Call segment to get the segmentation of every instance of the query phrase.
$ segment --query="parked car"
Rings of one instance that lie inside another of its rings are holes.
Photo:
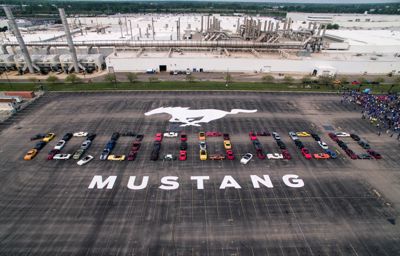
[[[177,159],[177,157],[172,154],[168,154],[164,155],[163,159],[166,161],[172,161]]]
[[[37,155],[38,151],[37,149],[32,149],[28,151],[24,157],[24,160],[31,160]]]
[[[256,150],[262,150],[262,146],[259,140],[257,139],[252,141],[253,145]]]
[[[107,160],[108,155],[109,155],[111,150],[107,148],[105,148],[100,156],[100,160]]]
[[[235,157],[232,150],[226,150],[227,159],[232,160],[236,159],[235,158]]]
[[[280,140],[281,138],[279,134],[280,133],[274,132],[272,132],[272,136],[273,136],[275,140]]]
[[[243,155],[240,161],[241,164],[246,164],[252,159],[253,155],[250,153],[245,153],[247,154]]]
[[[286,149],[287,148],[285,144],[285,143],[280,140],[276,140],[277,144],[278,145],[280,149]]]
[[[345,151],[348,156],[352,159],[354,160],[359,158],[358,157],[351,149],[347,148]]]
[[[180,150],[179,156],[179,160],[181,161],[185,161],[187,158],[187,154],[186,150]]]
[[[161,148],[161,143],[156,141],[153,143],[153,150],[155,150],[159,151]]]
[[[300,149],[304,148],[304,147],[303,143],[299,140],[295,140],[295,145]]]
[[[188,145],[186,141],[181,141],[180,146],[180,150],[187,150]]]
[[[81,144],[81,148],[86,150],[87,149],[89,148],[91,144],[91,140],[86,140]]]
[[[162,135],[165,137],[177,137],[178,135],[178,133],[174,132],[166,132]]]
[[[350,137],[350,134],[345,132],[335,132],[335,135],[338,137]]]
[[[231,142],[228,140],[224,140],[223,144],[224,142],[224,146],[225,150],[228,150],[232,148]]]
[[[136,135],[137,134],[131,131],[127,131],[129,132],[122,133],[121,136],[131,137],[135,137]]]
[[[353,140],[358,141],[360,141],[360,137],[358,135],[354,134],[350,134],[350,136]]]
[[[117,141],[119,139],[120,135],[120,133],[118,132],[114,132],[111,137],[112,142],[113,141]]]
[[[363,148],[366,149],[370,149],[370,145],[366,142],[361,140],[359,142],[358,140],[358,144]]]
[[[56,149],[51,149],[53,150],[49,151],[47,158],[47,160],[52,160],[55,155],[60,153],[60,150]]]
[[[80,131],[82,132],[79,132],[73,133],[73,136],[76,137],[85,137],[89,134],[86,132]]]
[[[44,142],[48,142],[54,139],[55,137],[55,133],[49,133],[41,140]]]
[[[261,132],[257,132],[256,135],[259,136],[271,136],[271,133],[270,133],[266,131],[259,131]]]
[[[285,158],[283,156],[283,154],[275,153],[268,153],[267,156],[268,159],[281,159]]]
[[[113,150],[116,144],[117,143],[113,140],[109,141],[106,145],[105,148],[111,150],[109,151]]]
[[[311,159],[312,157],[308,150],[308,149],[303,147],[301,150],[301,152],[306,159]]]
[[[125,155],[109,155],[107,158],[107,160],[114,161],[124,161],[125,159]]]
[[[46,142],[42,141],[40,141],[36,143],[34,147],[34,149],[38,150],[38,151],[45,147],[46,146]]]
[[[257,138],[256,134],[253,132],[249,132],[249,136],[252,141],[256,140]]]
[[[370,149],[366,151],[368,152],[368,153],[376,159],[382,159],[382,156],[377,152],[373,150]]]
[[[230,140],[230,136],[229,133],[224,133],[223,135],[223,139],[226,140]]]
[[[46,136],[46,134],[40,133],[38,134],[37,134],[31,137],[30,139],[31,141],[35,140],[42,139]]]
[[[290,136],[292,140],[298,140],[299,139],[295,132],[291,131],[289,132],[289,136]]]
[[[83,154],[84,154],[85,151],[86,150],[81,148],[79,149],[73,154],[72,158],[76,160],[80,159]]]
[[[206,137],[205,132],[199,132],[198,137],[199,140],[201,141],[205,141],[206,139]]]
[[[326,150],[327,148],[328,150],[328,145],[324,142],[319,140],[318,143],[321,148]]]
[[[200,160],[207,160],[207,151],[205,150],[200,150]]]
[[[329,154],[325,153],[316,153],[313,155],[315,159],[328,159],[330,158]]]
[[[141,134],[137,134],[135,140],[138,141],[142,141],[144,137],[145,136]]]
[[[141,145],[141,143],[139,142],[135,142],[132,144],[131,151],[138,151],[140,149]]]
[[[54,149],[60,150],[65,146],[66,142],[67,141],[61,140],[59,141],[58,141],[56,145],[55,144]]]
[[[53,159],[56,160],[66,160],[70,159],[71,155],[72,154],[58,154],[54,155]]]
[[[358,157],[358,159],[373,159],[373,158],[370,154],[364,153],[363,154],[359,154]]]
[[[86,164],[94,159],[94,157],[90,155],[88,155],[86,156],[77,162],[77,164],[81,166]]]
[[[206,131],[206,136],[209,137],[217,137],[222,136],[222,133],[214,131],[208,131],[207,133]]]
[[[296,132],[296,135],[299,137],[309,137],[312,135],[310,133],[303,131],[299,132]]]
[[[282,150],[282,154],[284,159],[290,160],[291,158],[291,156],[288,150]]]
[[[339,139],[336,135],[337,134],[332,133],[328,133],[329,136],[332,140],[337,142]]]
[[[130,151],[127,157],[127,160],[130,161],[134,161],[135,160],[137,155],[137,151]]]
[[[150,160],[155,161],[157,161],[159,157],[159,150],[153,149],[151,153],[151,155]]]
[[[321,140],[319,136],[317,136],[319,135],[315,133],[311,133],[311,137],[315,138],[314,139],[314,140],[319,141]]]
[[[210,154],[209,157],[210,160],[224,160],[225,158],[226,157],[222,154]]]
[[[257,151],[256,149],[256,154],[259,159],[263,160],[267,157],[266,156],[262,149],[258,149]]]
[[[185,134],[181,134],[180,137],[180,139],[182,142],[187,141],[187,135]]]
[[[205,141],[200,141],[199,144],[200,150],[207,150],[207,146]]]
[[[329,158],[336,159],[337,157],[337,156],[336,152],[332,151],[334,150],[326,149],[325,152],[331,157]]]
[[[66,141],[66,142],[70,140],[73,136],[73,134],[71,133],[66,133],[62,138],[62,140]]]
[[[93,140],[95,139],[96,135],[95,133],[89,133],[86,138],[86,140],[94,141]]]

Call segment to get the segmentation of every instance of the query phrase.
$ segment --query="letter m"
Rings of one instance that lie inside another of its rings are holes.
[[[96,188],[98,189],[102,189],[105,187],[108,189],[112,189],[116,180],[117,176],[110,176],[106,179],[103,182],[103,179],[101,175],[95,175],[92,180],[88,188],[88,189],[92,189]]]

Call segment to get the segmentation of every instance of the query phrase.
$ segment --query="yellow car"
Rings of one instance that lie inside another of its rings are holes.
[[[206,136],[205,132],[199,132],[198,137],[200,141],[205,141],[206,140]]]
[[[205,150],[200,150],[200,160],[207,160],[207,151]]]
[[[312,135],[310,133],[306,132],[302,131],[304,132],[296,132],[296,135],[300,137],[309,137]]]
[[[107,160],[114,161],[124,161],[125,159],[125,155],[109,155],[107,159]]]
[[[224,140],[224,148],[227,150],[231,149],[232,147],[230,140]]]
[[[47,142],[48,142],[55,138],[55,133],[48,133],[42,140],[42,141]]]
[[[24,160],[31,160],[36,156],[38,152],[37,149],[32,149],[28,151],[24,157]]]

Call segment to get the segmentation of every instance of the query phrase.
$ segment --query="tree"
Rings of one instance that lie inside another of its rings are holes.
[[[328,76],[323,76],[319,77],[319,81],[318,79],[319,84],[333,87],[333,85],[334,77]]]
[[[307,76],[303,76],[301,80],[303,84],[310,83],[312,82],[312,77],[309,75],[305,75]]]
[[[81,82],[81,79],[74,74],[70,74],[65,78],[65,82],[68,82],[73,84]]]
[[[32,83],[36,84],[38,81],[39,80],[35,77],[29,77],[28,80]]]
[[[108,73],[106,76],[105,74],[104,81],[111,83],[116,83],[118,82],[116,77],[115,73]]]
[[[130,83],[134,83],[137,82],[138,78],[137,74],[135,73],[128,73],[127,76],[127,78]]]
[[[271,75],[266,75],[262,77],[262,82],[265,83],[272,83],[274,81],[274,77]]]
[[[58,82],[59,82],[59,80],[57,76],[51,75],[46,79],[46,82],[53,84],[54,84]]]
[[[284,83],[291,84],[294,82],[294,78],[292,76],[287,75],[285,76],[284,76],[283,80],[286,82]]]
[[[359,77],[358,81],[362,84],[364,84],[368,83],[367,79],[363,77]]]
[[[189,75],[186,75],[185,80],[186,78],[186,81],[190,82],[194,82],[196,78],[191,74],[187,74]]]
[[[150,83],[154,83],[159,81],[160,80],[156,77],[149,77],[148,79]]]
[[[374,79],[374,82],[380,84],[380,83],[384,83],[385,81],[386,80],[382,77],[378,77]]]
[[[346,77],[342,77],[338,80],[340,80],[342,85],[347,84],[348,84],[348,78]]]
[[[391,86],[388,91],[388,93],[391,93],[393,88],[396,86],[399,86],[400,84],[400,77],[396,77],[391,85]]]

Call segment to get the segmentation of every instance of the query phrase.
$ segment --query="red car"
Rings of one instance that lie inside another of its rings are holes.
[[[47,160],[52,160],[55,155],[60,153],[60,150],[54,149],[52,150],[48,153]]]
[[[181,134],[180,136],[180,140],[183,141],[187,141],[187,135],[185,134]]]
[[[226,150],[227,159],[232,160],[236,159],[235,158],[235,157],[232,150]]]
[[[348,156],[352,159],[354,160],[359,158],[358,157],[351,149],[347,148],[345,151]]]
[[[179,159],[181,161],[185,161],[187,158],[187,154],[186,150],[180,150]]]
[[[367,150],[367,151],[370,155],[376,159],[382,159],[382,157],[379,153],[375,151],[370,149],[371,150]]]
[[[161,142],[162,141],[163,135],[162,133],[156,133],[154,140],[157,141]]]
[[[339,140],[339,139],[336,134],[332,133],[330,133],[328,134],[331,139],[336,142]]]
[[[213,131],[208,131],[210,132],[206,132],[206,136],[209,137],[215,137],[222,136],[222,133]]]
[[[138,151],[141,145],[142,144],[138,142],[134,142],[131,148],[131,151]]]
[[[288,150],[282,150],[282,154],[284,158],[285,159],[290,160],[291,158],[291,156]]]
[[[257,157],[262,160],[263,160],[267,157],[266,156],[262,150],[263,149],[258,149],[256,152]]]
[[[306,159],[311,159],[312,157],[307,148],[303,148],[302,147],[301,152]]]
[[[253,132],[249,132],[249,136],[252,141],[257,139],[257,137],[255,133]]]
[[[230,137],[228,133],[224,133],[223,136],[224,140],[230,140]]]
[[[355,80],[350,83],[353,85],[358,85],[362,83],[356,80]]]
[[[134,161],[136,157],[137,153],[137,151],[132,151],[128,154],[127,159],[129,161]]]

